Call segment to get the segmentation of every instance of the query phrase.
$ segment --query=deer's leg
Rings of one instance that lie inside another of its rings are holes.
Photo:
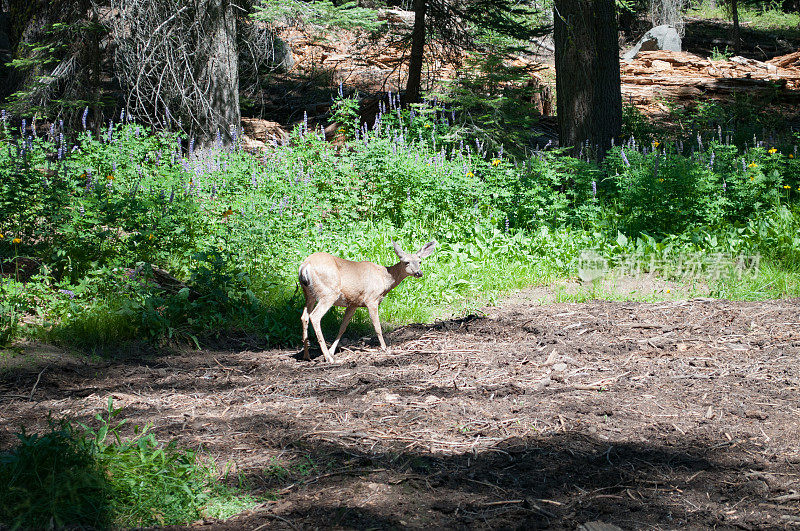
[[[302,337],[304,352],[304,360],[310,360],[309,349],[308,335],[309,315],[314,303],[306,296],[306,304],[303,310],[301,318],[302,332]]]
[[[336,298],[326,298],[318,301],[315,307],[311,312],[309,316],[321,349],[326,361],[333,363],[334,361],[333,355],[328,351],[322,331],[320,323],[323,316],[328,312],[335,302]]]
[[[330,352],[332,356],[335,352],[340,340],[344,333],[349,323],[352,318],[357,307],[347,307],[345,311],[341,325],[337,336],[335,340],[330,347]]]
[[[387,347],[383,337],[382,331],[377,304],[372,304],[374,305],[367,306],[370,318],[372,322],[380,343],[381,347],[383,351],[387,351]]]

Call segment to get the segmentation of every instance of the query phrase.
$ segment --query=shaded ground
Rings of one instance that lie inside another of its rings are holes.
[[[795,528],[800,522],[800,313],[796,300],[735,303],[702,299],[653,303],[605,302],[535,306],[536,291],[476,316],[434,324],[409,326],[390,333],[390,355],[351,340],[335,365],[297,360],[294,350],[185,352],[156,358],[84,363],[54,351],[8,360],[0,378],[0,449],[14,444],[12,433],[20,424],[42,426],[49,411],[87,421],[103,409],[109,396],[135,424],[153,423],[160,439],[178,438],[185,445],[203,445],[222,467],[226,462],[252,492],[271,495],[271,500],[229,522],[196,523],[209,528],[391,528],[395,527],[568,528],[598,520],[633,529],[714,528]]]

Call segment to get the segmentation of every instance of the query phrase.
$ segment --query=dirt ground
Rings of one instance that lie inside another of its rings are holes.
[[[703,299],[649,303],[603,302],[537,305],[525,291],[503,305],[466,318],[401,328],[389,334],[391,354],[374,348],[375,342],[352,339],[338,355],[340,364],[300,360],[295,350],[243,351],[188,351],[144,358],[137,356],[112,361],[86,362],[49,347],[30,345],[29,355],[6,359],[0,375],[0,449],[11,447],[18,426],[43,427],[48,412],[88,421],[104,408],[109,396],[133,424],[152,423],[159,438],[202,448],[254,492],[270,499],[228,522],[202,521],[192,526],[219,529],[307,528],[535,528],[572,529],[593,521],[631,529],[716,528],[766,529],[799,528],[800,519],[800,316],[797,300],[743,302]]]

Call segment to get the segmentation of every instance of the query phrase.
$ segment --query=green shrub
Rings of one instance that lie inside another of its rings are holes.
[[[98,137],[82,131],[71,144],[56,130],[45,138],[20,140],[3,128],[0,156],[0,261],[23,255],[43,264],[37,281],[13,285],[19,294],[10,313],[0,324],[6,339],[32,333],[91,350],[105,350],[131,338],[176,339],[197,344],[205,338],[239,332],[266,337],[272,345],[296,342],[301,298],[297,291],[297,266],[309,253],[324,250],[352,259],[391,263],[391,238],[417,244],[435,237],[441,244],[424,283],[406,282],[383,307],[386,321],[428,318],[443,306],[558,274],[570,274],[582,249],[595,248],[624,252],[615,243],[620,232],[635,241],[648,236],[675,246],[694,246],[699,234],[715,234],[723,242],[731,229],[746,230],[751,250],[760,248],[759,238],[776,238],[769,228],[749,229],[755,223],[780,218],[783,207],[793,218],[800,185],[800,164],[794,157],[798,137],[784,137],[770,146],[752,138],[745,146],[734,143],[729,108],[712,103],[683,118],[692,127],[703,128],[703,135],[666,142],[649,135],[641,116],[628,109],[628,131],[636,137],[610,152],[601,166],[587,158],[587,152],[571,158],[558,150],[536,151],[523,156],[489,148],[489,140],[466,136],[455,121],[452,105],[436,102],[400,109],[393,94],[371,130],[355,127],[355,98],[341,98],[334,108],[345,129],[345,145],[331,145],[303,124],[292,133],[290,142],[254,156],[236,148],[194,151],[192,142],[131,124],[114,125]],[[144,264],[161,266],[187,285],[186,289],[164,289],[146,274],[131,279],[133,270],[150,271]],[[41,325],[18,326],[25,313],[35,313]],[[498,263],[520,277],[502,279]],[[482,249],[501,249],[502,259]]]
[[[28,529],[59,528],[96,528],[183,524],[205,517],[226,517],[253,504],[248,497],[239,495],[219,482],[212,468],[200,461],[196,452],[179,448],[175,442],[163,444],[147,428],[137,429],[134,438],[126,439],[119,434],[124,421],[111,423],[119,413],[109,400],[106,416],[96,415],[99,426],[96,430],[64,420],[50,423],[50,430],[41,435],[29,435],[24,430],[17,434],[20,443],[13,449],[0,455],[0,526]]]

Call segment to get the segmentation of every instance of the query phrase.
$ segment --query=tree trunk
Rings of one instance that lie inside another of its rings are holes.
[[[730,0],[730,7],[733,23],[733,31],[734,51],[736,55],[739,55],[741,50],[741,45],[740,28],[738,12],[738,0]]]
[[[233,140],[233,134],[238,134],[241,118],[239,100],[238,51],[236,43],[236,21],[233,2],[229,0],[205,0],[205,9],[198,9],[198,16],[205,19],[203,23],[209,40],[201,56],[205,58],[200,63],[197,79],[206,96],[202,109],[198,109],[197,114],[200,127],[198,142],[200,147],[205,147],[213,143],[218,138],[223,145],[230,145]]]
[[[554,24],[557,112],[561,146],[572,147],[577,151],[588,143],[588,150],[594,151],[598,159],[602,159],[611,145],[612,139],[620,135],[622,113],[618,40],[614,0],[554,0]]]
[[[407,84],[406,88],[405,101],[408,103],[416,103],[420,101],[421,81],[424,54],[425,38],[425,15],[427,4],[427,0],[414,0],[414,9],[415,15],[414,24],[412,32],[412,42]]]

